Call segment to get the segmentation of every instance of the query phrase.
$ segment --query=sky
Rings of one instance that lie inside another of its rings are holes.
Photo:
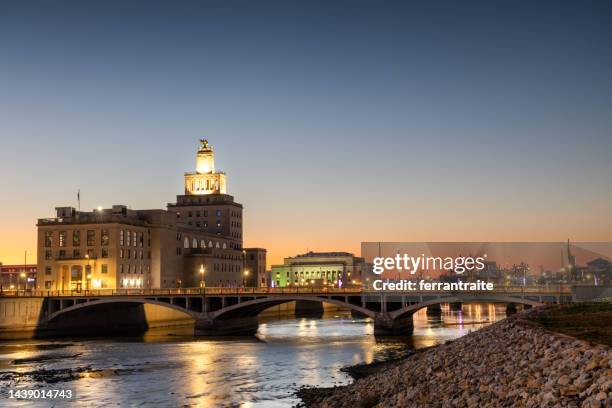
[[[0,4],[0,263],[22,263],[27,249],[29,261],[35,261],[37,218],[54,217],[54,206],[76,205],[76,191],[80,189],[82,210],[122,203],[134,209],[163,208],[183,191],[183,172],[194,170],[198,138],[208,138],[216,153],[216,167],[228,173],[228,192],[244,205],[244,245],[268,248],[269,264],[308,250],[360,252],[361,241],[612,241],[612,3],[604,1],[421,2],[305,1],[184,1],[178,2],[4,1]]]

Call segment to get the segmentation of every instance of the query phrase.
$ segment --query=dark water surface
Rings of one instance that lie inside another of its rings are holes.
[[[72,389],[78,398],[71,403],[54,400],[54,406],[150,406],[167,407],[190,406],[283,407],[295,405],[299,401],[294,395],[297,388],[304,385],[329,386],[347,384],[352,379],[339,369],[345,366],[388,359],[404,355],[412,349],[426,347],[442,343],[505,317],[505,307],[490,305],[464,305],[461,312],[452,312],[444,306],[442,320],[428,318],[424,309],[414,316],[415,329],[412,338],[374,338],[373,323],[367,319],[356,319],[343,312],[327,313],[321,318],[293,318],[262,319],[257,336],[253,338],[225,339],[195,338],[190,327],[150,331],[138,338],[38,340],[0,343],[0,406],[50,406],[49,401],[40,402],[8,400],[8,389]]]

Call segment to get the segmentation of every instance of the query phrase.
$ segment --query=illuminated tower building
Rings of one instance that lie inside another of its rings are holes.
[[[213,148],[206,139],[201,139],[196,156],[196,171],[184,173],[184,195],[178,195],[176,203],[168,204],[168,211],[175,212],[178,223],[211,235],[227,239],[229,249],[242,249],[242,205],[235,202],[233,196],[227,194],[226,174],[222,172],[217,172],[215,168],[215,157]]]
[[[226,176],[224,172],[215,172],[214,151],[206,139],[200,141],[200,146],[197,153],[196,162],[196,171],[185,173],[185,195],[191,195],[226,194]]]

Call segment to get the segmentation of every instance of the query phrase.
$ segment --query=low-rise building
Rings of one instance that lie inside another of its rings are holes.
[[[245,266],[244,277],[246,286],[253,287],[267,287],[266,270],[266,257],[267,253],[266,249],[260,248],[247,248],[243,251],[245,262]]]
[[[285,258],[283,265],[272,265],[271,272],[272,287],[296,286],[337,287],[356,285],[361,286],[365,267],[365,259],[346,252],[312,252]]]
[[[6,265],[0,264],[0,290],[17,290],[30,289],[34,290],[37,289],[37,264]]]

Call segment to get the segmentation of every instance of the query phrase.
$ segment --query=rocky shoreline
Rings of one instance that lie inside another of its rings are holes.
[[[516,315],[442,345],[418,351],[403,360],[380,363],[363,378],[346,369],[356,379],[353,384],[343,387],[302,389],[297,392],[306,407],[334,408],[339,407],[385,407],[583,407],[594,408],[612,406],[612,348],[544,330],[529,321],[529,313],[540,313],[532,310],[526,314]]]

